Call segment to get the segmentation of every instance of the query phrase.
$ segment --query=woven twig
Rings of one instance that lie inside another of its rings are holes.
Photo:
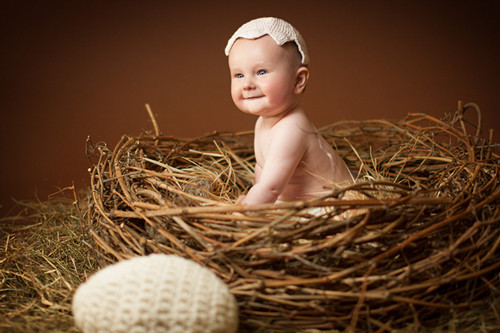
[[[474,137],[467,134],[463,110],[479,110],[475,104],[463,105],[451,119],[440,120],[425,114],[412,114],[400,121],[377,120],[341,122],[321,129],[321,133],[334,146],[357,176],[357,182],[348,188],[332,189],[328,195],[309,201],[247,206],[234,205],[236,198],[251,186],[254,160],[251,133],[216,133],[192,140],[161,136],[155,125],[155,135],[122,138],[112,152],[101,146],[99,158],[91,170],[91,201],[88,226],[103,265],[135,256],[156,253],[176,254],[193,260],[209,268],[225,281],[239,301],[242,325],[279,330],[308,328],[323,329],[339,328],[390,330],[416,321],[421,325],[435,325],[438,313],[445,309],[473,306],[498,288],[500,264],[499,156],[491,139],[481,139],[479,125]]]

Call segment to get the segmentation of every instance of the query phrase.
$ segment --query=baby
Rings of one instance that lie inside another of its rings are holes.
[[[255,183],[246,195],[238,199],[239,204],[250,205],[308,199],[328,192],[333,186],[347,185],[353,182],[352,175],[342,159],[318,132],[299,105],[299,100],[305,89],[309,78],[308,55],[304,40],[297,30],[288,23],[278,18],[265,17],[253,20],[240,27],[229,40],[225,49],[231,76],[231,96],[236,106],[243,112],[258,116],[255,127],[254,147],[256,156]]]

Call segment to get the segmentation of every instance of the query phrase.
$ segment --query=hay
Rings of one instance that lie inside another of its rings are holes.
[[[56,198],[46,202],[29,202],[19,203],[20,212],[16,215],[0,219],[0,332],[79,332],[74,326],[71,311],[71,300],[74,291],[87,276],[98,268],[95,256],[91,251],[81,226],[81,216],[80,211],[85,210],[86,201],[73,202],[63,198]]]
[[[480,139],[480,126],[469,136],[464,113],[476,110],[480,122],[480,112],[476,104],[459,104],[459,109],[452,117],[442,120],[423,114],[412,114],[400,121],[375,120],[342,122],[321,129],[321,133],[341,154],[351,169],[358,171],[358,182],[349,188],[331,190],[329,194],[315,200],[245,207],[234,205],[235,199],[251,185],[254,159],[251,133],[215,133],[193,140],[161,136],[156,125],[154,134],[137,137],[124,136],[112,152],[104,146],[90,147],[100,152],[91,172],[91,200],[87,227],[94,241],[101,265],[147,253],[165,253],[183,256],[206,266],[226,282],[238,300],[242,327],[277,330],[298,329],[340,329],[368,331],[388,331],[412,325],[416,327],[435,327],[458,311],[478,306],[498,292],[500,264],[499,156],[491,139]],[[323,215],[311,214],[314,207],[327,207]],[[345,199],[346,191],[357,194],[364,199]]]
[[[95,254],[90,251],[85,241],[86,236],[79,227],[79,220],[83,217],[71,201],[58,199],[45,202],[31,202],[19,203],[23,210],[17,215],[0,219],[0,248],[7,251],[0,253],[0,332],[78,332],[73,323],[70,307],[71,292],[58,276],[52,275],[50,281],[46,280],[42,282],[40,278],[27,280],[26,277],[45,276],[44,272],[50,272],[53,268],[41,255],[50,261],[74,290],[84,278],[96,269]],[[400,332],[409,332],[491,332],[499,329],[498,312],[500,308],[500,296],[470,310],[454,309],[446,318],[451,318],[441,326],[428,330],[422,330],[412,324]],[[60,260],[62,253],[70,253],[74,260]],[[79,199],[78,204],[82,209],[89,203],[84,199]],[[49,290],[45,286],[54,282],[54,286]],[[313,333],[318,331],[306,330],[302,333]],[[240,332],[254,332],[243,328]],[[65,297],[53,297],[54,293]],[[45,294],[38,291],[46,290]],[[46,299],[52,300],[47,304]]]

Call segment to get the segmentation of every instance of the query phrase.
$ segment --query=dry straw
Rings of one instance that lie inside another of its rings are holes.
[[[0,332],[79,332],[74,326],[71,314],[71,301],[73,293],[84,280],[98,268],[95,256],[90,250],[88,237],[82,231],[81,214],[86,208],[87,202],[78,200],[75,193],[75,201],[57,197],[47,202],[27,202],[18,204],[20,210],[16,215],[0,218]],[[74,190],[74,186],[65,190]]]
[[[488,139],[480,139],[480,125],[469,135],[467,119],[477,114],[480,123],[480,112],[476,104],[459,105],[459,111],[443,120],[424,114],[412,114],[400,121],[375,120],[342,122],[324,128],[319,131],[339,152],[358,177],[357,183],[346,189],[332,189],[329,194],[315,200],[244,207],[234,204],[236,198],[251,186],[254,159],[251,133],[216,133],[192,140],[162,136],[154,122],[155,134],[136,137],[124,136],[112,151],[103,146],[88,146],[100,152],[91,171],[91,200],[87,227],[94,241],[99,260],[103,266],[119,260],[150,253],[176,254],[205,265],[225,281],[239,301],[241,323],[245,327],[275,330],[300,329],[342,329],[366,331],[388,331],[410,325],[437,326],[443,314],[475,306],[498,293],[500,265],[500,212],[499,159],[491,131]],[[344,197],[346,191],[358,194],[355,200]],[[322,214],[312,213],[314,207],[327,207]]]

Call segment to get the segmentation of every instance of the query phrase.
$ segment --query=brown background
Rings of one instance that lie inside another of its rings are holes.
[[[227,40],[236,28],[250,19],[262,16],[279,16],[298,28],[306,39],[310,53],[312,77],[302,104],[318,127],[341,120],[379,118],[400,119],[410,112],[426,112],[440,117],[456,110],[458,100],[478,103],[483,111],[484,127],[500,132],[498,88],[500,81],[498,41],[500,14],[499,1],[414,1],[410,3],[393,1],[254,1],[247,2],[223,1],[186,1],[181,3],[165,1],[34,1],[0,6],[1,24],[1,154],[0,173],[2,180],[0,201],[3,215],[12,204],[11,198],[45,200],[49,194],[73,183],[82,190],[88,186],[88,161],[84,153],[85,139],[89,134],[94,142],[105,141],[112,147],[123,134],[135,135],[151,127],[144,104],[150,104],[164,133],[178,136],[195,137],[214,130],[231,131],[252,129],[254,119],[237,111],[230,100],[228,70],[223,50]]]

